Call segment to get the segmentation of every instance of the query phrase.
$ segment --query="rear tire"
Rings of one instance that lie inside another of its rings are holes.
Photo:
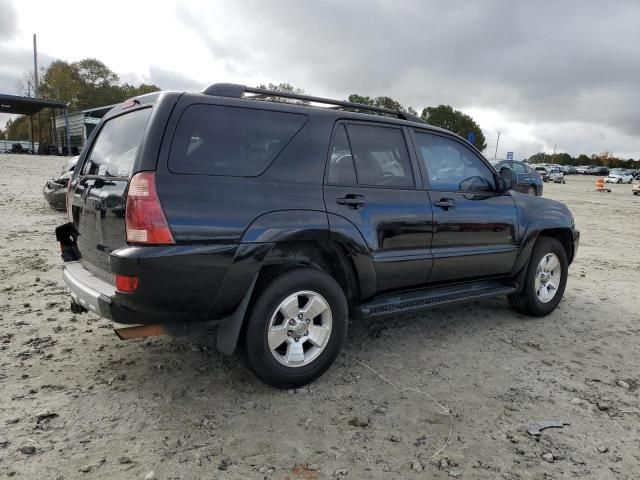
[[[295,388],[309,383],[321,376],[331,365],[337,356],[347,335],[348,319],[348,308],[345,294],[335,280],[325,273],[309,268],[300,268],[282,274],[271,281],[257,299],[250,314],[246,332],[246,346],[249,365],[259,379],[272,386],[279,388]]]
[[[539,317],[546,316],[554,310],[562,299],[566,285],[568,272],[568,263],[566,251],[563,246],[558,240],[548,237],[540,237],[535,244],[528,266],[522,291],[507,296],[512,308],[521,313]],[[557,261],[557,267],[552,270],[548,267],[555,265]],[[545,267],[549,268],[549,272],[545,272]]]

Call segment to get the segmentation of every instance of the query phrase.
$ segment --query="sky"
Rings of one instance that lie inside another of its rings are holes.
[[[120,76],[121,81],[154,83],[165,90],[198,90],[213,82],[252,84],[288,82],[312,95],[345,99],[351,93],[373,96],[387,95],[420,111],[423,107],[448,104],[473,116],[484,131],[488,146],[484,155],[494,157],[499,132],[498,158],[504,158],[509,150],[519,159],[540,151],[590,154],[607,151],[622,158],[640,158],[640,1],[554,1],[516,2],[509,0],[448,1],[424,0],[264,0],[120,1],[98,2],[74,1],[0,0],[0,92],[18,94],[18,80],[33,68],[32,34],[38,34],[39,65],[45,66],[55,59],[75,61],[88,57],[99,58]],[[0,115],[0,125],[8,118]]]

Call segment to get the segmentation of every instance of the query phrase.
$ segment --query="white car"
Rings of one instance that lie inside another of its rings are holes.
[[[633,180],[633,176],[631,173],[624,171],[620,171],[612,170],[606,178],[605,176],[605,183],[616,183],[620,184],[623,183],[627,183],[631,184]]]
[[[548,181],[550,181],[554,183],[560,183],[564,184],[565,183],[564,174],[559,168],[553,168],[549,170],[548,177]]]

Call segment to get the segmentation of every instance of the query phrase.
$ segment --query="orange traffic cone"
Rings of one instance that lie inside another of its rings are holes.
[[[605,187],[605,181],[604,177],[599,177],[595,184],[596,190],[594,191],[601,192],[611,192],[611,190],[606,188]]]

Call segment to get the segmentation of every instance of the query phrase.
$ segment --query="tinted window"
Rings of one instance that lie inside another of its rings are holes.
[[[187,108],[181,116],[170,151],[169,169],[177,173],[240,176],[256,176],[263,172],[295,135],[306,121],[305,115],[244,108],[207,105],[194,105]]]
[[[329,163],[327,181],[329,184],[338,185],[356,185],[357,183],[354,165],[350,147],[344,125],[339,125],[336,130]]]
[[[525,165],[520,163],[515,162],[510,165],[510,166],[515,173],[522,173],[520,174],[528,173],[528,169]]]
[[[348,125],[347,129],[356,169],[358,184],[363,185],[406,187],[414,186],[414,182],[406,145],[402,131],[396,128],[356,125]]]
[[[108,177],[129,177],[143,133],[151,112],[151,108],[146,108],[113,118],[105,122],[94,143],[82,171],[83,175],[96,175]]]
[[[432,189],[450,191],[489,191],[495,189],[495,181],[492,173],[488,166],[460,142],[441,136],[416,132],[416,141],[427,171]]]
[[[502,168],[506,168],[510,169],[516,173],[528,173],[528,171],[527,167],[523,164],[515,162],[502,162],[504,163],[499,163],[496,167],[496,169],[499,173]]]

